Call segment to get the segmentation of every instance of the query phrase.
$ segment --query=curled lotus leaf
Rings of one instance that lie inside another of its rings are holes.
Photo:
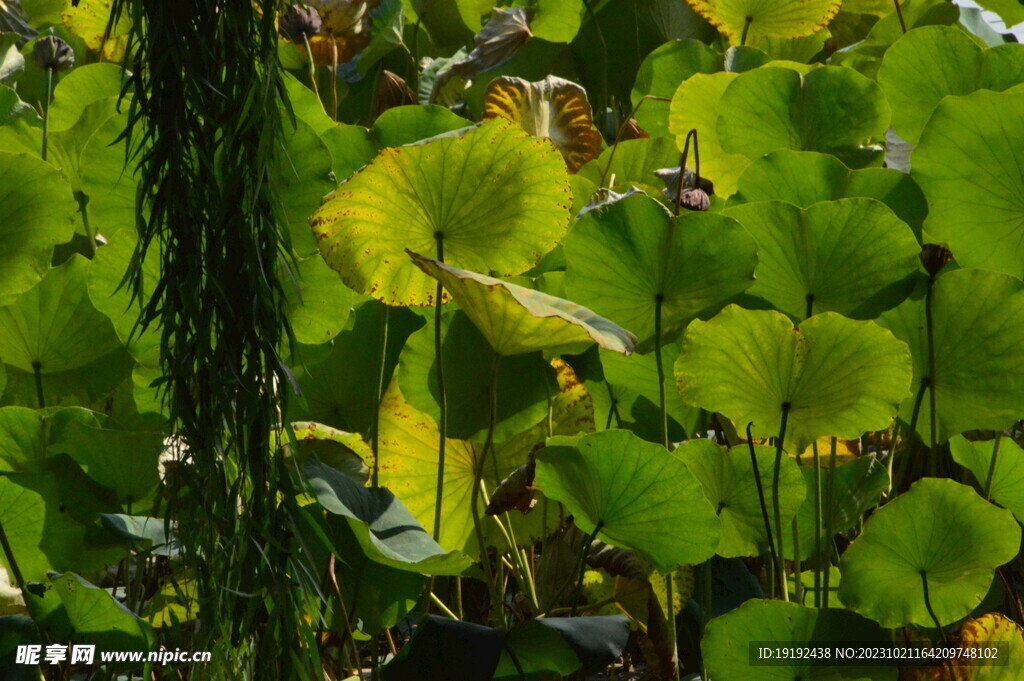
[[[574,172],[591,160],[597,158],[601,150],[601,134],[593,127],[592,112],[585,89],[574,83],[551,75],[541,81],[529,82],[521,78],[502,76],[492,81],[487,89],[484,100],[484,119],[503,117],[518,124],[532,136],[550,138],[562,154],[569,169]]]
[[[570,344],[595,342],[601,347],[627,355],[632,354],[637,337],[616,324],[573,302],[495,278],[451,267],[433,259],[409,251],[409,255],[419,268],[442,283],[499,355],[516,355]]]
[[[508,61],[533,34],[530,29],[530,22],[535,12],[535,8],[521,7],[513,7],[506,9],[493,9],[488,22],[474,37],[474,47],[466,57],[452,65],[451,72],[456,74],[467,80],[471,80],[478,74],[492,70]]]
[[[564,163],[549,140],[532,138],[506,119],[488,121],[460,137],[445,137],[419,145],[385,149],[371,163],[340,186],[314,214],[310,221],[324,259],[349,287],[393,305],[433,305],[436,283],[409,260],[404,249],[430,254],[443,243],[444,260],[452,266],[504,276],[519,274],[535,265],[565,235],[573,196]]]
[[[687,0],[689,5],[727,37],[732,45],[754,44],[764,38],[796,38],[813,34],[824,28],[840,10],[841,0],[806,0],[799,2],[788,0]]]

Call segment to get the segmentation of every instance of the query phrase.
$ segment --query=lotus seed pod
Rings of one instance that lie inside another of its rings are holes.
[[[74,66],[75,60],[74,51],[68,43],[59,37],[51,35],[42,38],[35,43],[34,50],[34,57],[38,66],[43,69],[50,69],[57,73],[68,70]]]
[[[930,276],[935,276],[950,262],[952,255],[950,250],[938,244],[925,244],[919,256],[923,266]]]
[[[697,211],[707,211],[710,205],[710,200],[708,195],[703,189],[699,188],[686,189],[682,193],[680,205],[688,210]]]
[[[292,42],[300,44],[320,33],[323,23],[320,15],[314,7],[298,5],[293,5],[282,14],[279,20],[279,31],[284,37]]]

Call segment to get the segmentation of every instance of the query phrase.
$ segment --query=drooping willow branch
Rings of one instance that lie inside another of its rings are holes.
[[[160,329],[162,373],[159,385],[174,429],[186,448],[182,484],[167,510],[183,539],[186,561],[196,574],[202,639],[252,652],[256,678],[294,678],[303,628],[301,594],[294,585],[307,571],[290,550],[295,491],[277,443],[290,375],[277,353],[291,337],[279,272],[288,266],[290,249],[272,171],[289,110],[276,55],[278,0],[216,0],[173,2],[162,0],[114,0],[110,25],[127,18],[132,24],[125,61],[129,74],[122,104],[128,106],[128,164],[136,167],[138,244],[124,281],[141,305],[139,328]],[[160,277],[151,291],[143,289],[142,264],[147,257],[160,259]]]

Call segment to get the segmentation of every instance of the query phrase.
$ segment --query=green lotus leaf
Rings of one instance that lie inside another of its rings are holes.
[[[698,73],[708,74],[723,71],[738,73],[771,61],[769,56],[753,47],[732,47],[724,55],[696,39],[671,41],[657,48],[645,58],[638,71],[632,93],[632,103],[635,108],[645,95],[668,98],[672,98],[680,84]],[[647,99],[636,112],[636,119],[640,126],[653,137],[670,136],[667,121],[670,103]]]
[[[813,0],[797,3],[774,0],[770,2],[760,2],[756,0],[687,0],[691,7],[715,26],[727,37],[731,45],[742,45],[765,38],[793,38],[810,35],[824,28],[838,12],[842,2],[838,0]]]
[[[601,153],[599,157],[583,166],[574,177],[574,181],[578,178],[583,177],[593,182],[595,187],[601,186],[603,178],[604,186],[619,192],[624,192],[634,185],[660,186],[661,182],[654,173],[656,170],[679,165],[679,152],[673,139],[652,137],[622,141],[616,147],[610,147]]]
[[[97,63],[84,65],[67,72],[53,90],[49,124],[51,132],[66,130],[74,126],[80,119],[86,108],[91,104],[100,100],[120,96],[125,76],[124,70],[117,63]]]
[[[109,394],[126,378],[132,360],[119,341],[108,319],[93,307],[86,290],[89,261],[76,254],[64,265],[50,270],[42,281],[11,304],[0,309],[0,356],[7,365],[8,381],[3,400],[9,404],[40,406],[39,391],[44,405],[73,404],[87,405]]]
[[[288,318],[297,342],[314,345],[328,342],[338,335],[344,327],[357,296],[342,283],[337,274],[326,265],[321,257],[314,256],[298,262],[294,270],[294,281],[288,281],[288,271],[282,265],[280,275],[284,289]]]
[[[534,37],[546,41],[557,43],[565,43],[571,41],[578,32],[585,14],[585,3],[581,0],[539,0],[534,4],[536,12],[530,23],[530,29]]]
[[[109,240],[122,231],[134,233],[136,222],[135,203],[137,191],[137,179],[131,170],[125,170],[126,141],[118,138],[124,133],[128,119],[127,112],[111,112],[83,142],[77,161],[80,189],[87,201],[84,207],[91,231],[102,235]],[[86,113],[99,115],[116,107],[117,98],[110,98],[88,106]],[[84,131],[77,125],[67,132],[79,135]],[[84,222],[78,230],[84,233]]]
[[[675,367],[677,385],[685,402],[724,414],[741,428],[752,422],[754,437],[778,437],[784,408],[788,410],[786,443],[795,443],[799,452],[822,436],[855,438],[868,431],[888,428],[900,402],[908,396],[911,373],[910,353],[906,345],[872,322],[853,321],[830,311],[811,317],[795,328],[787,316],[775,311],[747,311],[732,304],[708,322],[694,321],[687,329]]]
[[[426,106],[408,105],[389,109],[380,115],[375,121],[371,130],[371,135],[376,141],[379,148],[397,147],[414,143],[446,133],[470,127],[473,123],[444,107],[432,105]]]
[[[51,445],[62,437],[67,428],[75,424],[98,427],[100,423],[92,411],[80,408],[53,408],[45,410],[38,410],[17,406],[0,407],[0,467],[4,470],[23,472],[36,470],[36,465],[55,453],[50,450]]]
[[[964,95],[983,89],[1001,92],[1024,81],[1024,47],[1014,42],[987,49],[979,45],[977,40],[958,27],[942,26],[925,26],[911,31],[894,43],[886,52],[878,72],[878,82],[893,109],[892,127],[903,139],[912,144],[917,144],[927,121],[942,99],[950,95]]]
[[[997,13],[1008,28],[1024,22],[1024,8],[1020,4],[1011,0],[982,0],[977,4],[985,9]]]
[[[739,76],[735,73],[721,72],[710,74],[697,73],[678,86],[672,98],[668,122],[669,130],[676,138],[678,147],[682,148],[685,137],[691,129],[698,129],[702,174],[714,182],[716,195],[727,196],[735,191],[738,178],[751,161],[745,154],[726,151],[723,147],[718,130],[723,94],[734,80]]]
[[[1017,420],[1024,411],[1024,378],[1018,368],[1024,365],[1024,283],[1014,277],[983,270],[962,269],[945,272],[934,281],[932,305],[934,350],[936,376],[929,380],[925,300],[923,295],[915,296],[880,316],[878,322],[909,345],[913,358],[913,397],[903,400],[899,417],[906,423],[912,422],[916,395],[922,393],[916,430],[926,443],[930,443],[931,406],[929,396],[920,389],[925,381],[936,390],[936,438],[941,443],[953,435],[974,429],[1003,429]]]
[[[655,313],[660,300],[664,340],[699,315],[712,312],[753,283],[753,270],[757,261],[756,246],[745,230],[731,219],[710,213],[688,212],[674,219],[658,202],[644,195],[634,195],[589,212],[574,225],[564,244],[567,262],[566,287],[569,296],[637,334],[642,344],[649,344],[655,336]]]
[[[912,156],[912,175],[928,199],[929,213],[924,229],[937,241],[949,246],[961,266],[985,268],[1021,277],[1024,272],[1024,173],[1019,140],[1024,139],[1024,91],[1000,93],[980,91],[963,97],[949,97],[941,102],[930,119]]]
[[[490,421],[490,388],[494,365],[498,357],[489,342],[464,311],[445,312],[442,318],[442,359],[445,369],[445,393],[447,408],[447,433],[451,437],[483,441]],[[538,422],[548,411],[548,397],[556,391],[553,371],[540,351],[500,358],[497,377],[501,397],[498,401],[495,436],[498,441],[506,439]],[[403,395],[415,409],[427,413],[435,421],[441,417],[437,388],[437,359],[435,349],[434,319],[432,314],[425,326],[411,336],[402,351],[397,375]]]
[[[488,271],[500,276],[518,274],[532,267],[564,235],[572,201],[568,176],[559,153],[549,141],[531,137],[504,119],[490,121],[458,138],[441,139],[418,146],[384,150],[370,165],[345,182],[314,215],[311,222],[325,259],[351,288],[393,304],[428,305],[434,304],[434,282],[404,255],[405,248],[433,254],[441,238],[446,263],[473,271]]]
[[[737,193],[731,197],[729,205],[762,201],[786,201],[805,209],[816,203],[854,197],[874,198],[885,204],[918,235],[929,208],[920,189],[909,175],[891,168],[868,168],[851,170],[833,155],[807,151],[780,150],[771,153],[750,165],[739,178]]]
[[[446,551],[423,529],[398,498],[386,488],[367,488],[338,471],[312,459],[304,465],[303,469],[317,499],[328,511],[346,518],[362,549],[373,560],[396,569],[427,574],[446,575],[459,575],[470,564],[466,556],[457,551]]]
[[[455,678],[465,681],[492,681],[506,640],[503,630],[469,622],[444,618],[428,614],[422,617],[411,640],[382,670],[381,677],[384,681],[404,681],[417,678]]]
[[[495,353],[502,356],[517,355],[574,344],[595,342],[603,348],[627,355],[632,353],[637,339],[634,335],[588,309],[567,300],[480,274],[454,268],[410,251],[409,255],[419,268],[442,283],[447,290],[488,341]]]
[[[824,604],[825,592],[823,578],[813,570],[806,570],[800,573],[801,593],[802,600],[797,601],[794,574],[787,575],[787,585],[790,601],[806,606],[814,603],[816,594],[821,591],[823,595],[820,600]],[[838,595],[839,586],[841,582],[841,574],[837,566],[832,565],[828,567],[829,581],[827,593],[829,607],[836,608],[844,607]],[[804,535],[800,534],[802,541]]]
[[[698,563],[713,555],[720,539],[721,524],[698,481],[683,461],[656,444],[644,441],[628,431],[606,430],[582,436],[577,440],[565,437],[552,438],[536,458],[536,482],[546,496],[563,504],[583,533],[596,534],[602,541],[638,552],[664,573],[680,565]]]
[[[91,493],[88,488],[63,485],[56,475],[50,472],[26,472],[0,475],[0,519],[16,561],[25,581],[41,581],[49,571],[75,569],[84,571],[100,569],[123,558],[127,554],[124,549],[98,545],[89,532],[89,528],[76,517],[83,501],[82,497]],[[11,573],[6,555],[0,555],[0,563]]]
[[[72,199],[70,186],[52,166],[25,154],[0,153],[0,175],[18,180],[6,182],[0,200],[0,304],[10,304],[17,295],[35,286],[47,271],[54,246],[70,239],[73,233],[73,221],[77,206]]]
[[[645,439],[661,442],[662,430],[657,365],[654,353],[643,355],[636,353],[628,357],[615,353],[601,350],[600,361],[606,381],[615,389],[628,391],[630,398],[620,395],[617,401],[616,409],[621,418],[632,417],[633,424],[618,426],[631,430]],[[664,380],[670,441],[677,442],[686,439],[700,428],[704,420],[702,411],[682,402],[670,371],[679,351],[678,343],[663,345],[661,350],[665,372]],[[602,386],[600,390],[606,392],[612,388]]]
[[[984,492],[990,476],[992,481],[989,491],[991,499],[1012,512],[1020,521],[1024,516],[1024,450],[1011,438],[1002,436],[999,440],[977,441],[969,441],[958,435],[950,439],[950,450],[955,461],[966,468],[972,473],[980,488]]]
[[[390,309],[377,301],[369,300],[357,305],[342,331],[329,343],[316,349],[303,347],[289,360],[303,393],[289,400],[288,421],[315,421],[351,433],[370,433],[373,426],[379,394],[383,359],[383,383],[388,385],[399,359],[399,354],[410,335],[423,324],[422,318],[407,310],[399,308]],[[385,320],[388,333],[384,336]]]
[[[79,575],[70,572],[62,575],[54,575],[48,579],[47,594],[51,591],[57,596],[76,635],[75,641],[98,646],[102,650],[149,651],[155,644],[155,638],[150,625],[132,612],[110,594],[107,590],[91,584]]]
[[[848,153],[867,138],[884,136],[892,114],[879,86],[850,69],[830,66],[816,68],[803,75],[793,70],[769,65],[738,75],[723,93],[717,107],[720,113],[717,130],[718,140],[725,151],[755,159],[778,149],[810,150],[831,153]]]
[[[786,602],[750,599],[734,610],[709,622],[701,647],[709,677],[719,681],[748,681],[751,677],[751,670],[755,669],[759,681],[896,681],[897,669],[890,666],[841,666],[831,659],[793,659],[788,662],[752,667],[749,646],[753,642],[764,642],[765,646],[816,644],[842,646],[870,645],[887,639],[885,632],[874,623],[848,611],[837,609],[817,609]]]
[[[493,677],[494,681],[518,681],[522,679],[533,681],[570,677],[581,665],[580,660],[569,645],[556,630],[546,625],[550,620],[563,618],[544,618],[531,619],[508,631],[505,644],[507,649],[502,654]],[[574,622],[590,619],[586,617],[564,618]],[[624,628],[628,637],[628,626]]]
[[[80,422],[69,424],[53,442],[49,449],[54,454],[64,453],[69,455],[94,481],[116,492],[118,503],[132,507],[136,510],[145,510],[143,503],[159,484],[158,459],[163,450],[163,434],[153,432],[134,432],[101,428]]]
[[[887,469],[872,456],[861,456],[837,467],[834,471],[823,467],[820,472],[821,482],[822,524],[822,541],[827,547],[832,539],[825,535],[825,528],[830,527],[834,533],[841,533],[851,529],[858,524],[862,516],[879,502],[880,496],[889,489],[889,478]],[[805,456],[804,465],[800,467],[807,489],[807,495],[797,514],[798,529],[800,540],[800,558],[804,560],[820,553],[815,546],[815,517],[814,472]],[[783,545],[789,559],[794,555],[792,543]],[[828,453],[827,448],[819,452],[823,463],[827,463]],[[828,491],[830,483],[833,487],[832,502],[828,503]]]
[[[436,420],[407,404],[396,381],[388,390],[382,403],[379,444],[379,477],[381,482],[399,494],[417,520],[426,527],[432,527],[434,522],[438,458],[438,434]],[[558,391],[551,401],[550,423],[546,409],[530,427],[518,434],[498,442],[483,471],[483,479],[488,490],[493,490],[511,473],[529,460],[531,451],[543,444],[549,432],[559,435],[572,435],[593,429],[593,408],[586,390],[566,366],[559,369]],[[443,519],[440,541],[443,546],[456,548],[473,557],[479,556],[479,546],[470,512],[475,468],[482,454],[482,447],[458,439],[447,439],[443,505]],[[559,524],[559,506],[541,499],[536,508],[526,515],[517,512],[504,515],[519,542],[524,545],[547,537]],[[490,521],[484,523],[485,539],[488,545],[506,548],[505,541]],[[484,503],[481,498],[478,513],[483,514]]]
[[[823,311],[831,311],[859,319],[870,319],[901,302],[912,290],[919,267],[920,246],[911,229],[879,201],[867,198],[850,198],[817,203],[804,210],[782,200],[743,204],[726,210],[723,214],[736,220],[756,239],[758,259],[754,284],[747,292],[765,298],[778,309],[798,319]]]
[[[1020,527],[1010,512],[988,503],[968,487],[947,479],[925,478],[875,512],[866,522],[863,532],[843,554],[840,564],[842,579],[839,596],[847,607],[875,620],[885,627],[901,627],[911,623],[923,626],[934,626],[925,601],[925,577],[929,601],[936,617],[943,624],[952,623],[964,617],[980,604],[993,581],[995,569],[1018,554],[1021,536]]]
[[[722,522],[722,535],[716,553],[724,557],[757,556],[768,552],[768,541],[748,445],[741,445],[728,450],[706,439],[689,440],[674,451],[683,460],[701,484],[708,499],[715,508]],[[779,503],[782,527],[789,527],[807,493],[800,469],[792,459],[784,457],[779,478]],[[772,447],[757,446],[754,451],[758,461],[758,470],[768,510],[774,508],[774,493],[773,484],[775,451]]]

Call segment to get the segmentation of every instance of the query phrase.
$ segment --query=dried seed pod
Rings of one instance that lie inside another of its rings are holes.
[[[694,211],[707,211],[710,205],[710,200],[708,195],[703,189],[699,188],[685,189],[681,194],[680,205],[684,208]]]
[[[950,262],[952,255],[950,250],[938,244],[925,244],[919,256],[923,266],[930,276],[935,276]]]
[[[321,32],[323,23],[320,15],[314,7],[295,4],[288,8],[279,18],[279,31],[283,37],[294,43],[301,44]]]
[[[536,488],[532,487],[535,475],[535,463],[532,458],[529,462],[519,467],[501,482],[495,490],[485,511],[487,515],[498,515],[516,509],[526,515],[536,504],[534,496]]]
[[[68,70],[74,66],[75,60],[74,52],[70,45],[58,36],[50,35],[42,38],[34,44],[34,58],[38,66],[43,69],[49,69],[55,72],[60,72]]]

